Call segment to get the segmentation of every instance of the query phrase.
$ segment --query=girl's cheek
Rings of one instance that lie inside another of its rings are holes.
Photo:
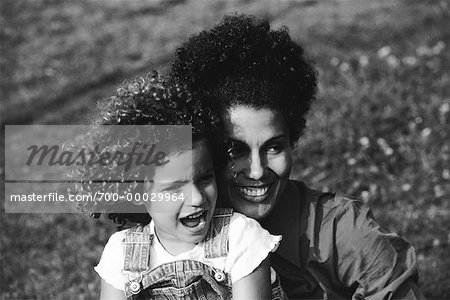
[[[215,203],[215,202],[217,199],[218,192],[217,189],[217,185],[215,181],[208,187],[208,197],[210,201]]]

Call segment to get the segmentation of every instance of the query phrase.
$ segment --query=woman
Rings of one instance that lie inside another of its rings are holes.
[[[289,297],[293,299],[329,298],[378,299],[424,299],[416,284],[417,273],[414,249],[399,236],[381,230],[368,209],[359,202],[331,194],[318,192],[308,188],[301,182],[289,180],[292,163],[292,151],[305,126],[305,117],[315,96],[317,85],[315,70],[303,55],[303,49],[291,40],[286,29],[271,30],[267,21],[248,16],[231,15],[225,17],[221,23],[210,30],[194,35],[178,49],[172,65],[172,75],[185,82],[191,90],[207,93],[214,101],[203,104],[221,116],[226,128],[225,133],[230,145],[230,164],[227,172],[223,175],[221,197],[225,205],[230,205],[238,211],[258,220],[270,233],[283,235],[283,240],[276,253],[271,255],[271,264],[280,276],[282,285]]]

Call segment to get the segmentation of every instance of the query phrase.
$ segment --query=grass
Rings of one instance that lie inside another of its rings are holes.
[[[419,261],[421,284],[427,296],[432,299],[450,298],[450,263],[448,259],[449,243],[450,213],[448,199],[450,193],[449,174],[449,118],[450,90],[448,86],[450,58],[448,50],[450,35],[441,28],[449,16],[449,9],[441,8],[438,2],[402,5],[398,3],[398,9],[384,9],[378,14],[364,13],[359,16],[359,22],[334,27],[330,32],[320,26],[312,28],[309,35],[320,41],[326,41],[326,47],[318,43],[318,49],[313,53],[321,74],[321,90],[319,100],[310,119],[309,129],[299,146],[297,160],[297,176],[319,189],[338,191],[363,199],[371,206],[381,224],[405,237],[415,246]],[[382,23],[378,20],[382,14]]]
[[[4,0],[1,4],[1,112],[3,124],[68,124],[79,123],[88,118],[95,101],[110,94],[115,85],[128,76],[141,74],[153,66],[163,68],[177,45],[190,34],[216,23],[225,12],[236,11],[250,13],[269,18],[275,26],[287,24],[293,37],[303,44],[319,70],[320,86],[319,98],[308,120],[308,128],[296,150],[296,160],[293,177],[301,179],[318,189],[336,191],[362,199],[368,203],[383,226],[404,236],[415,246],[419,262],[421,287],[429,299],[450,299],[449,220],[450,172],[449,168],[450,78],[450,34],[445,25],[450,16],[448,4],[444,1],[280,1],[126,1],[88,1],[46,0],[20,1]],[[116,228],[107,221],[95,222],[82,215],[66,214],[1,214],[1,299],[98,299],[99,280],[92,268],[97,263],[107,239]],[[0,173],[4,181],[3,166]]]

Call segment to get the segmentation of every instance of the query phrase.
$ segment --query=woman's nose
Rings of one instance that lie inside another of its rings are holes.
[[[254,180],[258,180],[262,178],[264,174],[265,168],[264,163],[259,153],[253,153],[251,156],[249,168],[249,175],[248,173],[249,178],[250,178]]]

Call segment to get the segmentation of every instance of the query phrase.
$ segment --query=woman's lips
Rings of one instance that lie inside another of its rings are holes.
[[[265,186],[253,187],[249,186],[241,187],[235,187],[236,192],[249,201],[254,203],[258,203],[262,202],[269,196],[271,188],[272,185],[263,185]]]
[[[240,187],[239,189],[242,194],[248,197],[258,197],[265,196],[268,194],[269,186],[264,186],[262,187]]]

